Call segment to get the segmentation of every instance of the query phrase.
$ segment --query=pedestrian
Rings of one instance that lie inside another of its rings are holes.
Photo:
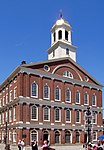
[[[32,143],[32,150],[38,150],[38,148],[37,141],[35,139]]]
[[[21,140],[19,140],[18,143],[18,149],[21,150]]]
[[[21,150],[25,150],[25,144],[24,139],[22,139],[21,144]]]
[[[48,142],[47,144],[47,140],[44,140],[43,144],[44,145],[40,148],[49,147]]]

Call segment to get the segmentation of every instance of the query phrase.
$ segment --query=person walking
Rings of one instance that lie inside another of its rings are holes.
[[[35,139],[32,143],[32,150],[38,150],[38,148],[37,141]]]
[[[19,140],[18,143],[18,149],[21,150],[21,140]]]
[[[21,144],[21,150],[25,150],[25,144],[24,139],[22,139]]]

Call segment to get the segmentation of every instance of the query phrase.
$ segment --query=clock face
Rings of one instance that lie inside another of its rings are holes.
[[[44,65],[44,70],[48,72],[50,69],[51,68],[47,65]]]

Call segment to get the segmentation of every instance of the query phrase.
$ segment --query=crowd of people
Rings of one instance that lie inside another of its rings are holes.
[[[18,145],[18,149],[21,150],[25,150],[25,146],[24,139],[20,140],[19,139]],[[32,150],[38,150],[38,145],[36,140],[34,140],[33,142],[32,140],[31,146]],[[50,146],[49,141],[48,140],[45,140],[44,139],[43,144],[41,148],[43,150],[45,149],[43,148],[49,148]],[[50,147],[50,149],[51,149],[51,148]]]
[[[98,141],[98,142],[94,144],[92,143],[86,144],[82,146],[86,149],[84,150],[104,150],[104,141]]]

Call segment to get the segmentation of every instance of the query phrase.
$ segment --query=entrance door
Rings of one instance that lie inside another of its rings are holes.
[[[46,140],[48,141],[48,132],[46,131],[44,131],[43,136],[43,141]]]

